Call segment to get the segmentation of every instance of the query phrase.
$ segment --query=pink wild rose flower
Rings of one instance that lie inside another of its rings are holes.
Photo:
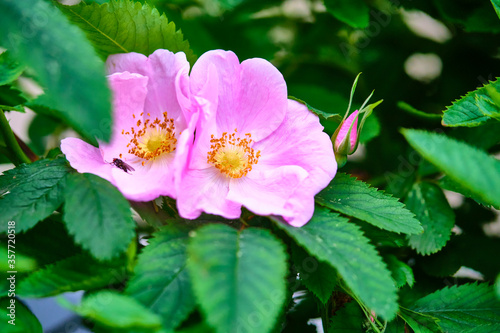
[[[73,168],[82,173],[93,173],[109,181],[117,187],[127,199],[138,201],[150,201],[164,194],[175,198],[179,175],[184,167],[193,138],[194,129],[198,115],[190,110],[189,92],[189,66],[184,53],[180,52],[175,54],[166,50],[158,50],[148,57],[135,53],[111,55],[107,60],[108,78],[113,97],[113,121],[112,136],[109,143],[99,142],[99,149],[77,138],[67,138],[62,141],[61,148]]]
[[[226,218],[239,218],[242,206],[259,215],[280,215],[290,224],[298,227],[307,223],[314,213],[314,196],[330,182],[336,173],[337,167],[330,138],[323,132],[317,116],[300,103],[287,99],[287,88],[283,76],[271,63],[262,59],[250,59],[240,63],[236,55],[231,52],[216,50],[203,54],[193,67],[190,77],[190,88],[194,106],[198,105],[200,112],[195,141],[189,158],[188,165],[183,174],[177,203],[180,215],[185,218],[196,218],[203,212],[220,215]]]

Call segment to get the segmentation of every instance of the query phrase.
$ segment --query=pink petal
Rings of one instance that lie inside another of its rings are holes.
[[[181,134],[178,138],[175,154],[175,158],[172,162],[172,166],[174,178],[175,195],[170,195],[171,197],[176,198],[178,193],[182,191],[181,184],[181,180],[184,176],[187,170],[187,167],[189,164],[191,153],[193,149],[193,144],[196,125],[198,121],[199,112],[195,112],[189,120],[188,127]]]
[[[284,215],[288,213],[285,206],[291,194],[309,174],[302,167],[289,165],[265,170],[253,170],[245,177],[238,179],[233,179],[230,184],[230,190],[226,199],[242,204],[251,211],[260,215]]]
[[[116,167],[112,169],[112,175],[117,187],[127,199],[135,201],[148,201],[153,200],[162,195],[166,195],[175,197],[175,191],[172,167],[169,162],[173,157],[170,156],[162,162],[157,161],[149,163],[145,166],[140,165],[134,166],[135,170],[128,173]]]
[[[354,120],[354,124],[352,128],[349,140],[350,140],[350,147],[351,151],[355,147],[357,140],[357,135],[358,117],[356,117],[359,113],[357,109],[356,111],[351,114],[344,122],[341,127],[335,141],[335,146],[337,150],[340,145],[341,145],[343,140],[347,136],[352,123],[353,123]],[[353,119],[356,118],[355,120]]]
[[[268,61],[261,59],[251,59],[244,61],[240,64],[236,55],[229,51],[216,50],[207,52],[201,56],[193,67],[191,74],[191,85],[193,94],[197,94],[209,79],[209,69],[212,67],[216,69],[218,78],[218,96],[216,118],[218,133],[212,133],[218,136],[223,132],[232,132],[236,127],[240,133],[251,133],[253,139],[257,141],[266,137],[274,131],[282,122],[286,112],[287,91],[285,82],[281,73]]]
[[[196,128],[196,140],[191,150],[188,164],[190,169],[204,169],[208,167],[207,158],[207,154],[211,149],[211,142],[210,144],[211,135],[217,133],[216,116],[218,105],[218,99],[217,95],[218,91],[218,74],[215,65],[211,64],[207,69],[206,73],[206,79],[202,80],[196,77],[196,73],[200,74],[200,70],[191,75],[191,88],[193,103],[199,111],[199,121]],[[194,64],[193,70],[198,65]]]
[[[115,158],[119,158],[120,154],[128,155],[128,148],[125,146],[130,142],[130,137],[121,134],[123,129],[126,132],[136,125],[144,106],[145,101],[147,94],[147,88],[148,78],[138,74],[132,74],[125,72],[113,74],[108,77],[113,97],[113,122],[112,137],[109,144],[105,143],[100,143],[100,147],[103,153],[105,161],[110,162]]]
[[[105,162],[99,149],[77,138],[66,138],[61,141],[61,149],[72,167],[81,173],[91,173],[99,176],[113,183],[114,183],[111,173],[113,167],[109,164]]]
[[[148,67],[148,57],[142,54],[133,52],[129,53],[124,53],[111,55],[107,58],[106,63],[106,67],[108,74],[119,73],[127,71],[130,72],[145,75],[146,71],[145,69]]]
[[[191,219],[199,217],[202,212],[223,216],[228,219],[238,218],[241,214],[241,204],[235,203],[226,199],[229,189],[229,185],[230,179],[224,176],[214,166],[203,170],[188,170],[182,181],[182,190],[178,194],[177,206],[181,217]]]
[[[288,211],[293,213],[283,216],[291,225],[300,226],[308,222],[314,212],[314,196],[330,183],[336,173],[337,167],[331,141],[328,135],[322,131],[322,127],[317,116],[310,112],[303,104],[289,100],[287,116],[281,126],[270,136],[264,140],[255,144],[253,148],[261,151],[261,156],[256,167],[261,168],[279,167],[285,165],[293,165],[300,166],[308,172],[308,176],[291,194],[285,206]]]
[[[108,72],[112,73],[128,71],[149,77],[148,90],[148,94],[144,111],[151,114],[151,118],[163,119],[163,112],[167,112],[169,117],[174,119],[178,125],[180,130],[183,130],[186,126],[184,111],[179,104],[177,97],[179,91],[187,91],[184,87],[179,89],[178,84],[186,86],[188,82],[189,65],[183,52],[179,52],[175,54],[167,50],[158,49],[148,57],[135,53],[118,54],[109,56],[106,63],[107,64]]]

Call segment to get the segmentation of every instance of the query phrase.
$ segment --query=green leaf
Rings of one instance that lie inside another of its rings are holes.
[[[15,80],[20,76],[24,69],[19,63],[12,58],[9,51],[7,51],[0,54],[0,86],[11,83]]]
[[[305,286],[324,304],[326,304],[333,292],[338,281],[338,275],[335,269],[325,262],[319,261],[314,257],[309,255],[305,250],[297,246],[292,246],[292,257],[295,267],[299,274],[300,279]]]
[[[141,332],[149,331],[154,332],[161,328],[161,318],[157,315],[129,296],[119,294],[112,291],[102,291],[97,293],[89,295],[83,299],[80,305],[71,308],[76,312],[82,316],[112,328],[127,329],[137,329]]]
[[[466,144],[447,137],[444,135],[417,130],[404,129],[402,132],[405,137],[413,148],[453,180],[468,189],[486,202],[495,206],[500,205],[500,162],[485,153]]]
[[[446,176],[439,179],[438,184],[440,188],[447,190],[462,194],[463,195],[474,200],[478,203],[484,206],[489,208],[493,206],[485,202],[477,195],[468,189],[456,182],[450,179],[450,177]],[[500,209],[500,205],[493,208]]]
[[[413,271],[408,265],[403,262],[399,260],[393,255],[388,255],[384,257],[389,269],[392,273],[392,277],[394,280],[397,288],[400,288],[407,284],[412,287],[415,281],[414,278]]]
[[[21,63],[30,67],[35,71],[37,79],[47,89],[42,97],[46,104],[62,112],[63,119],[88,138],[93,138],[97,135],[103,140],[108,141],[111,131],[111,98],[105,75],[104,65],[90,45],[82,32],[74,26],[52,5],[43,0],[26,0],[21,2],[17,1],[0,1],[0,19],[3,23],[0,27],[0,44],[8,48],[14,57]]]
[[[482,329],[491,325],[500,325],[500,301],[496,297],[493,288],[486,283],[478,284],[474,283],[465,285],[448,287],[435,292],[420,299],[412,306],[411,310],[423,314],[432,316],[440,320],[439,324],[444,332],[464,332],[470,329],[476,332],[485,332]]]
[[[329,13],[339,20],[355,28],[363,29],[368,27],[369,23],[369,8],[363,0],[324,0],[325,5]]]
[[[170,225],[153,234],[154,238],[149,240],[149,244],[138,257],[138,262],[134,271],[134,276],[130,281],[127,287],[126,292],[153,312],[160,315],[165,329],[173,329],[179,325],[195,307],[195,300],[186,266],[187,256],[186,252],[189,228]]]
[[[498,17],[500,18],[500,1],[498,0],[491,0],[491,2],[493,6]]]
[[[79,254],[46,266],[30,275],[19,283],[17,290],[18,294],[24,297],[46,297],[60,294],[68,291],[89,290],[93,290],[107,286],[125,279],[124,261],[122,260],[111,262],[98,262],[87,254]]]
[[[135,223],[132,218],[129,203],[117,189],[107,181],[92,174],[81,174],[75,173],[68,177],[65,194],[64,214],[63,218],[69,231],[74,237],[76,242],[92,253],[97,259],[109,259],[124,252],[134,236]]]
[[[363,333],[367,331],[363,328],[363,324],[366,319],[359,305],[355,301],[351,301],[342,308],[336,312],[331,321],[328,331],[328,333]]]
[[[498,118],[500,115],[500,106],[495,103],[494,95],[500,93],[500,82],[496,80],[476,90],[470,92],[460,99],[456,101],[444,111],[442,122],[443,126],[448,126],[452,127],[461,126],[465,126],[469,127],[478,126],[490,119],[494,117]]]
[[[62,204],[63,200],[64,180],[70,169],[65,159],[57,159],[55,160],[40,160],[30,164],[23,164],[16,168],[6,171],[0,178],[0,195],[5,194],[0,200],[0,211],[2,211],[0,218],[0,232],[5,232],[7,229],[7,221],[16,221],[16,232],[26,231],[31,228],[38,222],[44,219],[50,215]],[[11,193],[4,194],[8,191]]]
[[[349,175],[341,173],[337,173],[335,177],[328,187],[327,187],[316,196],[316,202],[321,205],[367,222],[383,229],[399,233],[400,232],[408,234],[417,234],[422,232],[422,228],[417,220],[411,212],[406,209],[402,203],[390,195],[371,187],[367,184],[354,178]]]
[[[0,331],[4,333],[42,333],[43,331],[41,324],[32,312],[17,298],[4,297],[0,299]],[[10,316],[10,311],[9,306],[15,306],[15,311],[14,316]],[[10,304],[14,301],[13,305]],[[12,323],[8,322],[12,320]]]
[[[439,320],[437,318],[419,313],[403,308],[401,308],[399,314],[402,319],[412,328],[415,333],[434,333],[443,332],[442,328],[438,324]]]
[[[28,131],[28,135],[31,142],[30,147],[36,154],[41,155],[45,154],[46,150],[46,145],[47,137],[55,132],[55,131],[60,125],[56,118],[46,116],[41,114],[37,114],[30,123]]]
[[[82,249],[75,244],[72,238],[68,233],[63,223],[62,223],[60,214],[54,214],[45,220],[39,223],[33,228],[24,233],[16,234],[16,249],[20,252],[30,257],[35,259],[40,268],[46,265],[81,253]]]
[[[320,110],[310,105],[306,102],[300,99],[296,98],[292,96],[289,96],[289,99],[291,99],[300,103],[304,105],[308,108],[308,110],[315,114],[319,117],[324,120],[332,121],[338,124],[342,121],[342,116],[339,114],[335,113],[331,113]]]
[[[4,244],[0,245],[0,257],[7,258],[13,254],[15,254],[15,271],[22,273],[29,272],[33,271],[37,269],[37,264],[36,260],[28,256],[21,252],[15,247],[8,247],[7,245],[15,245],[15,243],[9,243]],[[2,262],[0,262],[0,268],[3,272],[11,270],[10,266],[9,261],[5,260]],[[8,250],[12,251],[9,254]]]
[[[169,22],[166,16],[161,14],[155,9],[146,4],[127,0],[112,0],[101,5],[94,3],[88,5],[83,2],[75,6],[60,6],[61,11],[65,13],[71,21],[77,25],[84,31],[98,53],[105,59],[112,54],[134,52],[148,55],[159,49],[167,49],[175,53],[181,51],[185,53],[189,62],[193,64],[195,60],[193,53],[189,47],[189,43],[185,40],[181,31],[177,30],[174,22]]]
[[[249,228],[239,232],[229,226],[212,224],[201,228],[191,234],[192,238],[188,248],[189,259],[188,266],[195,294],[209,324],[221,333],[240,332],[259,332],[266,333],[271,330],[285,300],[286,277],[287,271],[286,267],[287,259],[284,247],[269,231],[263,229]]]
[[[443,248],[450,238],[452,229],[455,223],[455,215],[442,191],[439,186],[428,182],[420,182],[414,184],[411,190],[408,194],[405,202],[407,206],[417,217],[422,223],[424,230],[423,234],[409,236],[409,245],[420,254],[427,255],[434,253]]]
[[[24,107],[21,105],[26,103],[26,99],[21,91],[9,85],[0,86],[0,109],[5,110],[12,110],[22,112],[24,112]]]
[[[306,225],[300,228],[295,228],[279,221],[276,224],[283,229],[312,255],[322,261],[326,262],[336,269],[345,281],[347,285],[367,306],[386,319],[390,320],[395,316],[398,308],[396,300],[396,288],[388,270],[375,249],[363,235],[358,226],[349,222],[344,218],[335,213],[330,212],[325,209],[317,208],[313,217]]]
[[[403,247],[407,245],[407,240],[405,235],[387,231],[376,227],[363,221],[357,220],[355,222],[361,229],[364,234],[370,241],[373,244],[378,248],[384,247],[395,248],[399,248]]]
[[[398,101],[396,106],[400,109],[405,111],[420,118],[430,120],[441,119],[441,114],[431,113],[427,113],[423,111],[419,110],[415,108],[409,104],[403,101]]]

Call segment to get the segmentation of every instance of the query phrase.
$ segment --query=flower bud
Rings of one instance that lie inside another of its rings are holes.
[[[347,118],[347,119],[343,121],[339,127],[337,135],[335,139],[334,146],[334,151],[345,155],[349,155],[353,153],[357,142],[358,135],[357,131],[358,121],[358,109]]]
[[[359,143],[359,136],[362,130],[364,123],[368,116],[370,116],[374,108],[380,104],[383,100],[380,100],[375,103],[366,105],[373,95],[374,91],[368,96],[360,108],[348,116],[359,77],[361,73],[359,73],[354,82],[351,91],[348,107],[343,119],[331,138],[334,148],[335,157],[339,168],[345,165],[347,161],[347,155],[353,154],[356,150]],[[358,125],[358,118],[362,115],[359,126]]]

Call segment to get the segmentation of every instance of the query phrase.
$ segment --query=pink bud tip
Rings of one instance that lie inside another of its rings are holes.
[[[349,141],[350,139],[350,145],[351,151],[355,147],[357,140],[357,132],[358,118],[357,116],[359,112],[357,109],[356,111],[351,114],[342,124],[338,134],[335,141],[335,146],[336,148],[340,147],[340,146],[348,134],[349,130],[353,121],[354,121],[354,124],[351,131]]]

